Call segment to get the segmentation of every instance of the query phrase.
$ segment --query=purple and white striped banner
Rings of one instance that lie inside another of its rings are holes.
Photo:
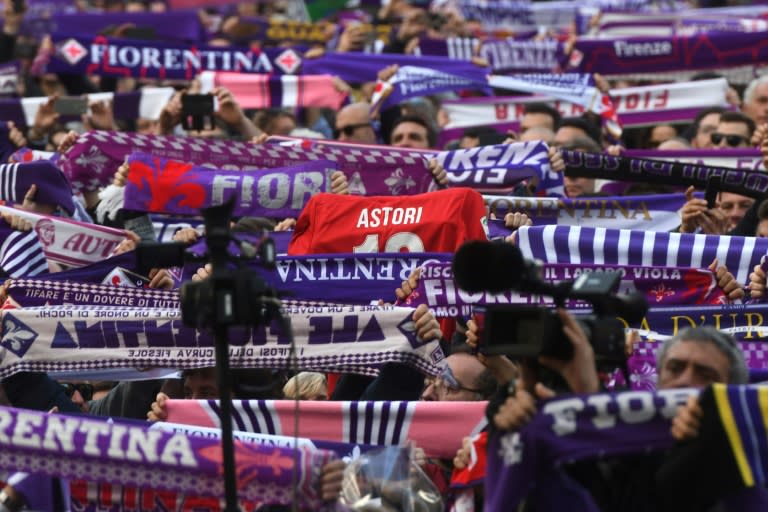
[[[223,478],[221,440],[164,431],[141,425],[85,416],[73,416],[4,407],[0,407],[0,424],[4,425],[0,439],[0,468],[68,479],[79,479],[177,492],[219,498],[225,494]],[[238,497],[261,504],[290,504],[295,496],[308,508],[315,509],[322,504],[319,479],[321,467],[335,458],[332,452],[302,447],[297,452],[288,447],[266,446],[237,441],[234,446],[238,477]],[[292,492],[296,484],[300,492]]]
[[[51,306],[38,308],[7,309],[2,311],[2,347],[5,353],[0,365],[0,377],[6,377],[20,371],[67,372],[74,378],[87,376],[91,371],[122,370],[136,369],[133,378],[155,378],[144,376],[140,368],[198,368],[215,366],[214,339],[208,332],[184,327],[179,309],[160,309],[145,307]],[[296,367],[307,370],[366,373],[371,375],[379,365],[392,362],[407,363],[428,374],[438,374],[444,357],[437,340],[426,342],[417,337],[412,308],[385,306],[297,306],[285,306],[282,313],[290,319],[296,346]],[[230,328],[230,364],[236,368],[287,368],[291,354],[291,339],[277,320],[257,328]]]
[[[89,103],[105,101],[111,101],[114,115],[116,119],[133,120],[140,119],[158,120],[161,112],[176,91],[170,87],[146,87],[134,92],[112,93],[95,93],[86,95]],[[17,127],[31,127],[34,123],[35,117],[40,107],[50,99],[46,97],[27,97],[14,99],[0,99],[0,116],[5,120],[13,121]],[[80,121],[80,116],[61,116],[62,121],[73,120]]]
[[[28,211],[4,206],[0,206],[0,212],[19,216],[29,221],[40,242],[46,257],[50,260],[70,266],[78,267],[103,260],[111,256],[115,248],[126,238],[125,231],[94,224],[86,223],[64,218],[39,214]]]
[[[679,211],[686,202],[685,194],[661,194],[648,196],[627,196],[609,197],[603,196],[579,198],[553,198],[498,196],[484,195],[483,199],[491,214],[495,214],[498,219],[489,221],[489,238],[506,237],[513,232],[503,225],[504,214],[510,212],[525,213],[536,226],[557,224],[562,225],[581,226],[665,232],[675,230],[681,223]]]
[[[543,269],[543,279],[552,284],[572,280],[587,272],[620,272],[622,277],[617,294],[622,295],[638,291],[642,292],[651,305],[721,304],[724,300],[724,293],[717,288],[713,273],[709,270],[682,268],[647,267],[626,265],[594,265],[586,264],[544,264]],[[505,304],[554,305],[553,298],[509,290],[498,294],[483,292],[471,293],[461,290],[454,282],[450,263],[428,263],[423,265],[417,288],[406,300],[397,302],[405,306],[416,307],[425,303],[437,317],[446,318],[471,315],[475,305]],[[568,307],[572,309],[591,308],[591,304],[580,301],[569,301]]]
[[[713,106],[726,106],[727,83],[725,79],[699,81],[614,89],[609,93],[616,107],[618,116],[624,126],[642,126],[664,122],[691,122],[700,109]],[[447,129],[507,123],[518,123],[523,115],[526,104],[544,102],[553,106],[564,116],[580,116],[585,110],[581,104],[549,97],[511,97],[471,98],[460,101],[447,101],[442,105],[450,119]]]
[[[177,215],[199,215],[200,209],[223,204],[234,198],[233,216],[298,217],[310,197],[321,192],[330,192],[331,174],[337,170],[336,164],[327,160],[315,160],[293,166],[251,172],[229,171],[197,166],[187,163],[164,159],[141,153],[134,153],[128,157],[129,169],[125,189],[124,208],[128,210]]]
[[[7,275],[12,277],[35,276],[48,273],[48,266],[42,246],[35,232],[31,231],[27,232],[14,230],[4,219],[0,219],[0,268]]]
[[[698,268],[707,268],[716,257],[721,265],[725,265],[740,283],[746,283],[752,269],[768,251],[768,239],[748,237],[674,233],[565,226],[523,226],[517,230],[517,244],[527,259],[539,259],[546,263],[606,264]]]
[[[576,2],[563,1],[542,3],[520,2],[507,2],[496,0],[458,0],[458,7],[465,19],[479,21],[485,30],[501,29],[516,32],[523,32],[538,29],[541,25],[553,29],[568,28],[575,19],[577,10],[579,6]]]
[[[36,185],[35,201],[41,204],[52,205],[63,210],[70,215],[74,215],[75,207],[71,187],[62,171],[55,165],[48,161],[34,161],[30,162],[11,164],[0,164],[0,200],[16,204],[22,203],[31,186]]]

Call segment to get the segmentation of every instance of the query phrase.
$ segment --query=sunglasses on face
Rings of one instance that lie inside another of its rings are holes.
[[[347,137],[351,137],[355,132],[358,128],[368,127],[372,126],[371,123],[362,123],[358,124],[353,124],[338,128],[334,130],[334,139],[338,138],[343,133]]]
[[[748,144],[749,140],[747,137],[739,135],[734,134],[728,135],[715,132],[710,134],[711,141],[715,145],[719,145],[724,139],[729,147],[738,147],[744,143]]]
[[[427,385],[433,384],[437,390],[443,390],[447,393],[457,393],[461,391],[465,391],[475,393],[482,394],[483,390],[474,389],[462,386],[455,377],[450,367],[446,365],[439,376],[427,381]]]
[[[94,387],[92,384],[84,383],[61,383],[62,386],[67,397],[71,399],[75,392],[77,390],[85,401],[89,401],[92,399],[94,391]]]

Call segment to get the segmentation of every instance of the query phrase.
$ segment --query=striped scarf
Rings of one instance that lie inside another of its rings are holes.
[[[294,429],[296,406],[295,401],[245,400],[233,402],[233,420],[236,430],[286,436],[299,435],[305,437],[345,443],[383,445],[399,445],[410,439],[430,457],[452,458],[461,446],[463,437],[480,431],[486,426],[485,411],[487,402],[339,402],[305,401],[299,402],[300,419],[298,433]],[[168,421],[214,428],[218,427],[219,402],[211,400],[168,400],[167,405]]]
[[[716,258],[732,272],[740,283],[746,283],[752,269],[768,251],[768,240],[762,238],[620,230],[603,228],[593,228],[569,226],[532,226],[519,228],[517,236],[517,243],[526,258],[543,260],[548,263],[583,263],[675,267],[705,268]]]
[[[35,231],[24,232],[13,230],[4,219],[0,219],[0,264],[0,268],[10,277],[35,276],[48,273],[48,264],[41,244]]]

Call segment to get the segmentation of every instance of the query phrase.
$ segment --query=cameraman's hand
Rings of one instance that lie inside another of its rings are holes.
[[[523,389],[518,389],[514,395],[507,398],[493,418],[495,427],[500,430],[511,431],[518,430],[527,424],[537,412],[534,395]],[[535,397],[542,400],[555,397],[555,393],[541,383],[537,383],[534,390]]]
[[[543,365],[559,373],[565,380],[573,393],[593,393],[599,391],[599,381],[596,369],[593,349],[586,335],[572,314],[563,309],[558,309],[557,312],[563,324],[563,331],[573,346],[573,357],[567,361],[541,356],[538,361]]]
[[[212,264],[207,264],[203,267],[199,268],[195,274],[190,278],[194,281],[201,281],[209,277],[212,272]]]
[[[476,353],[476,358],[489,369],[498,383],[503,385],[518,377],[519,373],[517,365],[503,355],[495,355],[487,356],[478,352],[479,340],[479,328],[477,324],[474,320],[467,321],[466,342]]]

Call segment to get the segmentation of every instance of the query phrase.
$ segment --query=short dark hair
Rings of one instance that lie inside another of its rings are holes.
[[[720,118],[720,122],[737,123],[741,123],[747,125],[749,132],[749,137],[753,134],[756,128],[756,123],[749,117],[741,112],[733,111],[727,111],[722,113]]]
[[[689,127],[685,132],[684,136],[690,141],[696,136],[699,130],[699,127],[703,118],[711,114],[719,114],[721,115],[728,110],[724,107],[718,106],[714,106],[712,107],[708,107],[701,110],[697,113],[693,121]]]
[[[587,135],[590,138],[599,145],[602,139],[600,130],[602,129],[589,120],[583,117],[567,117],[562,119],[556,129],[564,127],[572,127],[583,130]]]
[[[422,117],[417,115],[404,115],[395,120],[390,131],[390,144],[392,135],[399,124],[409,122],[414,123],[424,127],[427,133],[427,141],[430,148],[435,148],[437,136],[434,129],[430,123]]]
[[[562,117],[559,111],[549,104],[541,102],[527,103],[524,108],[524,114],[545,114],[550,116],[553,121],[553,129],[556,129],[561,121]]]
[[[561,149],[587,152],[594,153],[598,153],[603,152],[601,148],[592,138],[577,136],[561,146]]]

